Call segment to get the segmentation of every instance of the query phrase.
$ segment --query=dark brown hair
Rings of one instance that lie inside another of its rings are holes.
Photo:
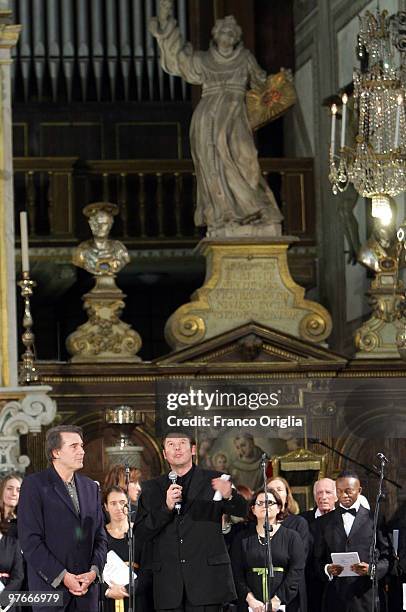
[[[5,533],[9,526],[9,521],[16,518],[16,509],[14,514],[10,516],[5,516],[4,500],[3,502],[4,491],[8,482],[13,479],[15,479],[22,483],[22,477],[18,474],[13,472],[8,474],[3,478],[1,479],[0,484],[0,532]]]
[[[125,465],[121,464],[117,464],[112,467],[106,475],[104,481],[103,487],[103,491],[106,491],[114,486],[123,489],[125,492],[126,486],[126,469]],[[129,474],[130,482],[138,482],[141,478],[141,470],[135,467],[130,467]]]
[[[74,425],[60,425],[52,428],[48,430],[46,434],[45,449],[46,454],[49,464],[53,464],[54,459],[53,455],[53,451],[61,449],[62,445],[62,440],[61,433],[77,433],[83,441],[83,431],[81,427]]]
[[[272,494],[274,498],[278,505],[280,511],[276,516],[276,521],[280,522],[284,520],[288,514],[286,508],[283,508],[283,503],[281,498],[278,492],[271,488],[267,488],[267,493]],[[253,497],[250,503],[249,514],[249,519],[256,521],[256,516],[253,514],[252,509],[254,506],[259,495],[261,494],[265,494],[265,490],[262,488],[255,492]]]
[[[125,490],[121,487],[116,485],[113,485],[106,489],[104,493],[103,498],[104,504],[108,505],[107,504],[108,498],[110,494],[114,492],[116,493],[120,493],[124,494],[127,499],[127,494]]]
[[[191,446],[194,446],[196,443],[192,433],[185,431],[180,430],[178,431],[170,431],[165,434],[162,438],[161,443],[162,448],[164,449],[165,443],[168,438],[185,438],[189,440]]]

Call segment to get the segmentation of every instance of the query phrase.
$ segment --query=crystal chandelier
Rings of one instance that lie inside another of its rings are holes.
[[[358,40],[358,54],[365,64],[360,70],[355,70],[353,75],[354,93],[354,110],[358,115],[356,142],[351,146],[346,146],[347,114],[348,98],[345,93],[342,97],[342,117],[340,147],[336,155],[336,128],[337,104],[331,107],[330,180],[334,194],[344,191],[351,181],[361,196],[372,198],[372,215],[384,219],[386,213],[390,213],[388,196],[394,196],[406,190],[406,175],[405,154],[406,150],[405,117],[404,107],[406,74],[403,40],[400,32],[398,15],[389,17],[387,11],[378,11],[374,14],[368,11],[360,19],[360,28]],[[397,56],[401,59],[396,61]]]

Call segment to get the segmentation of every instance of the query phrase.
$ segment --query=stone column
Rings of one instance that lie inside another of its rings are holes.
[[[17,329],[15,296],[16,292],[15,277],[14,215],[13,183],[12,133],[10,77],[11,61],[11,50],[17,43],[21,26],[6,24],[11,15],[11,11],[7,10],[7,2],[3,0],[0,4],[0,260],[1,264],[0,273],[0,387],[17,386]]]

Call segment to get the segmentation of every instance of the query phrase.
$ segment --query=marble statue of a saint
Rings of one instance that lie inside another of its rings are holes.
[[[198,226],[207,226],[207,237],[260,236],[280,236],[282,216],[273,194],[262,175],[246,108],[246,94],[249,87],[262,87],[266,81],[266,74],[259,66],[255,58],[242,42],[242,31],[232,15],[217,21],[212,31],[213,38],[208,51],[194,51],[191,45],[185,42],[173,16],[173,0],[160,0],[159,15],[150,20],[150,31],[157,40],[160,50],[162,67],[167,73],[181,77],[190,84],[202,85],[202,97],[193,115],[190,131],[190,140],[197,181],[197,203],[194,222]]]
[[[83,268],[88,272],[95,276],[115,276],[130,260],[127,249],[124,244],[119,241],[109,239],[108,237],[113,224],[114,217],[118,212],[118,207],[114,204],[106,202],[98,202],[87,205],[82,211],[88,218],[89,225],[93,235],[93,239],[88,240],[78,245],[74,252],[73,259],[73,263],[77,266]]]

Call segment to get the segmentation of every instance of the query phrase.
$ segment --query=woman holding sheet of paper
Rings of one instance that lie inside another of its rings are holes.
[[[104,507],[109,517],[109,521],[106,526],[108,546],[108,552],[113,550],[123,562],[128,563],[129,553],[127,535],[128,530],[127,505],[127,496],[124,490],[117,486],[112,486],[106,491]],[[128,592],[125,584],[121,584],[111,583],[105,591],[106,602],[105,608],[106,612],[125,612],[128,608]],[[127,585],[128,583],[128,571],[127,573]]]

